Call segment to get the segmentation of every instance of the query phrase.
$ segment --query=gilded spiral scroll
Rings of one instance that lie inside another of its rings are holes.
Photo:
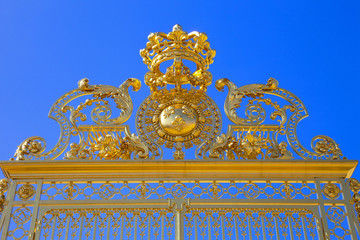
[[[227,136],[223,135],[218,137],[216,142],[211,146],[209,156],[213,158],[220,157],[225,157],[234,158],[236,154],[240,158],[292,158],[291,151],[287,150],[287,144],[289,144],[292,150],[302,158],[329,159],[341,159],[342,153],[337,143],[329,137],[321,135],[314,137],[311,142],[312,151],[309,150],[302,146],[298,139],[296,131],[297,125],[301,120],[308,116],[307,110],[302,102],[293,94],[285,90],[278,87],[278,81],[271,77],[266,84],[252,84],[243,86],[238,88],[234,83],[227,79],[221,79],[216,82],[216,87],[220,92],[227,86],[229,90],[224,106],[225,113],[230,120],[236,124],[230,126]],[[277,128],[273,125],[263,124],[266,116],[264,105],[273,108],[269,119],[278,121]],[[246,98],[250,98],[246,106],[245,113],[246,117],[240,117],[237,112]],[[237,130],[238,137],[234,136],[233,132],[233,128],[242,129],[250,128],[255,129],[252,134],[249,129],[247,134],[242,131]],[[263,132],[270,131],[269,127],[274,129],[271,137],[268,137],[268,140],[264,140],[262,136]],[[278,143],[277,139],[279,135],[285,135],[288,141]],[[288,102],[281,106],[272,96],[275,96]],[[245,154],[246,151],[251,151],[259,154]],[[248,139],[251,139],[250,143]]]
[[[209,67],[213,62],[216,51],[210,47],[206,33],[194,32],[186,33],[180,25],[175,25],[170,33],[151,33],[144,49],[140,50],[140,55],[150,71],[144,75],[145,84],[149,86],[150,92],[138,109],[135,122],[138,135],[131,134],[127,125],[122,125],[132,115],[133,103],[128,91],[131,85],[136,92],[141,88],[141,81],[131,77],[118,87],[103,85],[90,85],[87,77],[78,81],[78,88],[66,94],[56,101],[50,110],[49,117],[57,121],[61,129],[61,135],[55,147],[46,152],[46,140],[37,136],[29,138],[22,142],[15,153],[15,160],[37,160],[56,159],[63,153],[63,157],[68,160],[85,159],[104,159],[108,160],[131,159],[161,159],[170,150],[174,159],[184,159],[190,150],[194,150],[194,156],[189,158],[206,159],[212,158],[223,159],[292,159],[298,156],[305,159],[342,159],[342,153],[337,143],[329,137],[321,135],[315,136],[311,141],[311,150],[304,147],[297,137],[297,124],[309,114],[301,100],[290,92],[279,87],[277,79],[269,78],[266,84],[250,84],[239,87],[225,77],[216,81],[215,87],[221,92],[227,86],[229,90],[224,105],[225,114],[235,125],[229,125],[227,133],[221,134],[222,117],[218,106],[206,92],[212,81],[212,75],[209,71]],[[77,105],[69,105],[72,101],[81,97],[86,97]],[[189,60],[196,65],[195,71],[186,65]],[[160,71],[162,63],[171,62],[165,70]],[[76,135],[79,140],[71,140]]]
[[[80,143],[72,143],[70,151],[66,152],[65,158],[69,159],[73,159],[77,158],[84,159],[92,158],[91,152],[83,148],[84,142],[80,131],[81,127],[79,123],[86,121],[89,117],[83,112],[88,108],[92,107],[91,118],[95,126],[102,126],[105,132],[108,127],[119,126],[123,123],[128,120],[132,113],[133,109],[132,101],[128,92],[128,88],[132,85],[133,91],[137,91],[141,88],[141,83],[138,79],[132,78],[127,80],[117,88],[112,86],[104,85],[89,85],[89,80],[86,77],[78,82],[78,88],[65,94],[61,98],[56,101],[50,110],[49,117],[57,121],[60,126],[61,132],[58,142],[51,150],[45,152],[46,144],[44,138],[36,136],[28,138],[21,143],[16,151],[14,156],[16,160],[44,159],[55,159],[61,155],[68,147],[72,136],[80,136]],[[123,142],[128,142],[128,152],[138,151],[141,147],[140,156],[144,157],[147,156],[147,148],[139,143],[139,139],[134,135],[129,134],[127,130],[127,135]],[[77,107],[68,104],[76,99],[85,96],[92,96],[76,106]],[[116,109],[120,110],[120,115],[112,118],[112,109],[109,100],[113,100],[115,104]],[[65,114],[70,111],[70,115],[68,118]],[[126,154],[121,156],[128,156],[129,153]]]

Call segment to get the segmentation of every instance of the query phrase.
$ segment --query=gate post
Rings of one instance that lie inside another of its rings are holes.
[[[185,212],[190,206],[190,199],[169,199],[169,208],[173,210],[175,214],[175,240],[184,240],[184,228]]]

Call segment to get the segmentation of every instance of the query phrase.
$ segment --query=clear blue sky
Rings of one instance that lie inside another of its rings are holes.
[[[142,80],[147,69],[139,55],[139,49],[144,48],[149,32],[169,32],[174,24],[180,24],[188,32],[195,30],[207,33],[212,47],[218,51],[214,62],[210,67],[215,80],[226,76],[239,86],[252,83],[265,83],[270,76],[279,80],[280,86],[296,94],[306,105],[311,116],[301,122],[298,128],[300,141],[308,148],[314,135],[328,135],[338,142],[345,156],[351,159],[360,159],[358,139],[360,135],[358,102],[360,63],[360,1],[354,1],[165,1],[161,2],[151,1],[40,1],[17,0],[13,1],[0,1],[0,134],[0,160],[7,160],[12,156],[18,146],[25,138],[38,135],[47,139],[50,148],[56,141],[59,133],[57,122],[47,118],[48,111],[55,100],[63,94],[75,88],[79,79],[88,77],[93,84],[105,84],[117,86],[131,76]],[[142,91],[133,94],[135,109],[149,92],[147,86],[143,83]],[[222,107],[226,94],[218,94],[213,84],[208,92]],[[132,117],[128,122],[135,133]],[[360,179],[360,167],[355,175]]]

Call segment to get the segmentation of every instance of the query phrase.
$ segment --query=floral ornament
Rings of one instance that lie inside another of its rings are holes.
[[[43,138],[34,136],[36,137],[33,137],[29,138],[20,144],[15,153],[14,156],[16,159],[17,160],[25,160],[27,155],[34,155],[39,154],[44,151],[45,147],[45,142]],[[13,160],[15,159],[11,159],[9,160]]]
[[[19,189],[18,192],[18,197],[22,200],[28,200],[35,194],[35,190],[34,186],[31,186],[33,185],[27,183],[27,184],[22,185]]]
[[[178,115],[176,116],[174,121],[172,121],[172,125],[174,126],[176,130],[180,132],[183,128],[186,123],[181,117],[181,116]]]
[[[326,136],[318,136],[312,140],[312,147],[316,153],[318,153],[322,155],[332,155],[331,159],[338,159],[343,155],[341,150],[340,149],[338,144],[332,139]],[[315,145],[314,147],[314,143],[316,140],[320,140],[315,143]]]
[[[101,136],[97,138],[92,137],[93,141],[90,143],[90,147],[89,151],[93,152],[98,158],[103,159],[111,160],[116,159],[130,159],[133,152],[135,152],[140,158],[144,158],[148,157],[148,149],[134,133],[130,136],[121,137],[119,136],[115,136],[112,134],[106,134],[105,136]]]
[[[269,148],[269,146],[270,140],[262,137],[261,134],[257,135],[254,130],[252,134],[250,130],[249,130],[243,139],[241,139],[240,146],[243,152],[244,158],[249,159],[257,159],[257,157],[261,154],[263,154],[262,150],[265,149]]]

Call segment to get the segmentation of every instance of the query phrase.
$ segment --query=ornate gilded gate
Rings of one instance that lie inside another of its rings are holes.
[[[222,114],[216,103],[205,92],[212,82],[212,76],[208,69],[215,55],[204,33],[183,31],[177,24],[170,33],[153,33],[148,36],[149,41],[140,54],[150,71],[145,75],[145,82],[150,88],[150,94],[139,107],[136,116],[137,134],[131,133],[130,128],[124,124],[132,115],[133,105],[128,90],[130,85],[135,92],[141,88],[141,82],[133,77],[118,87],[103,85],[90,85],[88,78],[80,80],[76,89],[67,93],[54,103],[48,116],[58,122],[61,129],[60,139],[52,149],[46,151],[46,141],[40,137],[30,137],[21,143],[11,161],[1,161],[0,165],[6,178],[0,181],[1,227],[1,239],[177,239],[243,239],[270,240],[281,239],[298,240],[333,239],[359,239],[360,182],[350,178],[357,164],[357,160],[349,160],[344,157],[337,143],[329,137],[320,135],[313,138],[310,151],[298,141],[296,130],[298,122],[308,116],[305,106],[295,95],[279,87],[277,80],[270,78],[266,84],[252,84],[239,87],[229,80],[224,78],[216,81],[215,86],[220,92],[226,86],[229,90],[224,106],[225,115],[234,123],[228,126],[226,134],[222,134]],[[163,73],[160,64],[173,60]],[[190,61],[196,64],[194,71],[184,64]]]

